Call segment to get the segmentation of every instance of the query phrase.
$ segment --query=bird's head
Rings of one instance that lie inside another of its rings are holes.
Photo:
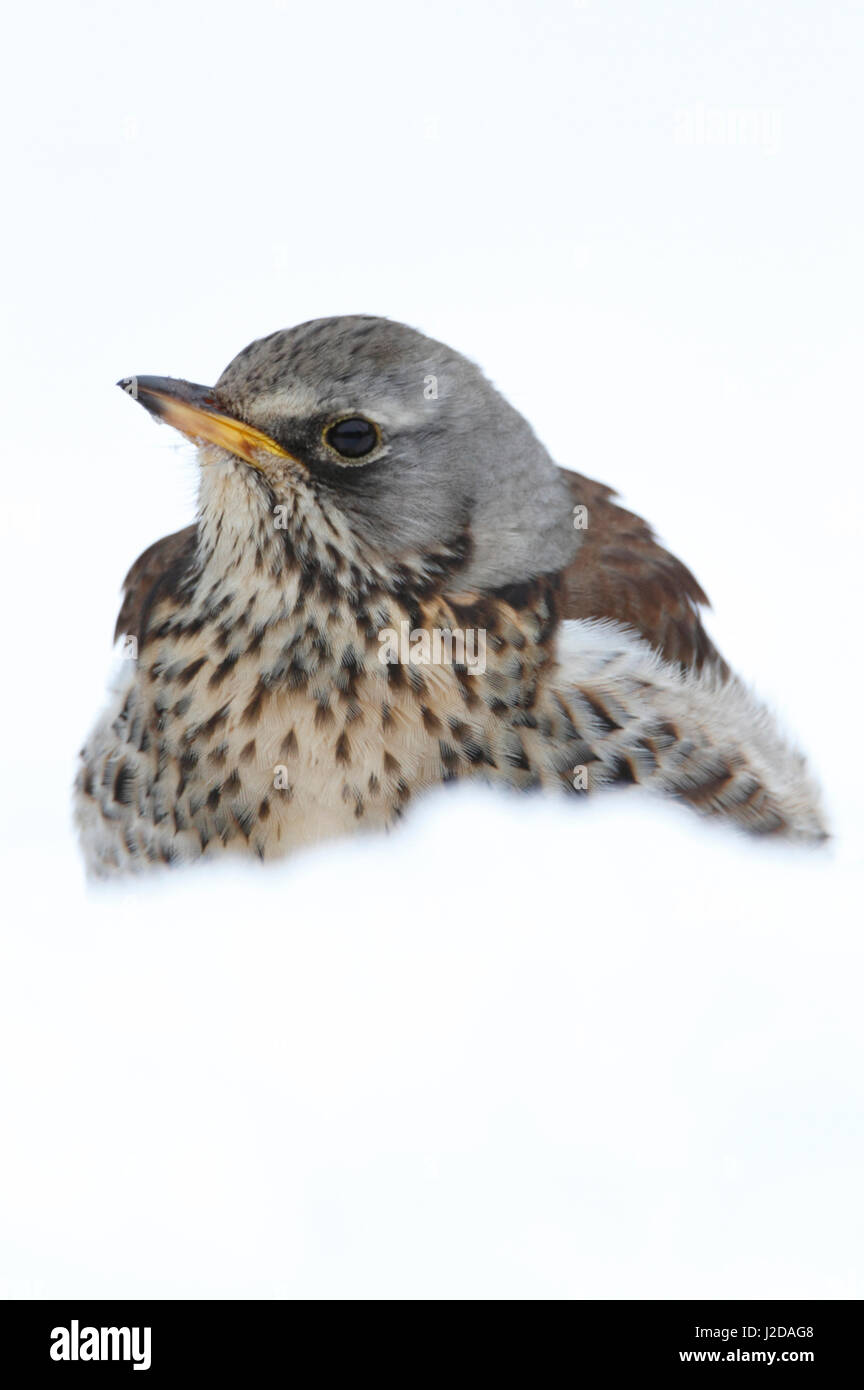
[[[571,559],[576,545],[569,494],[562,476],[526,421],[464,356],[404,325],[377,317],[349,316],[315,320],[252,342],[233,359],[212,389],[158,376],[129,378],[119,384],[144,405],[198,443],[202,468],[200,498],[201,524],[255,547],[280,527],[292,557],[307,565],[342,561],[346,569],[358,565],[384,572],[405,567],[421,571],[448,554],[460,588],[486,592],[560,569]]]

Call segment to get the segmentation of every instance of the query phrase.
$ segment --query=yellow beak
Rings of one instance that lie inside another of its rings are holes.
[[[163,420],[194,441],[210,443],[223,448],[253,467],[263,471],[262,465],[257,456],[263,453],[285,458],[293,457],[269,436],[256,428],[222,412],[213,389],[178,379],[150,376],[124,378],[117,384],[156,417]]]

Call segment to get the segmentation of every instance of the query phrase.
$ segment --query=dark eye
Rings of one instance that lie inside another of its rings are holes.
[[[353,417],[336,422],[325,431],[326,442],[340,454],[348,458],[360,458],[370,453],[378,443],[379,436],[376,426],[362,417]]]

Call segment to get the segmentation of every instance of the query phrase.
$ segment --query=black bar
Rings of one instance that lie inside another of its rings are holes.
[[[545,1380],[550,1355],[564,1356],[568,1374],[634,1372],[699,1376],[706,1367],[758,1376],[761,1371],[805,1377],[829,1373],[859,1376],[862,1317],[859,1302],[758,1302],[574,1301],[543,1316],[553,1330],[538,1338],[536,1311],[525,1334],[511,1313],[505,1332],[487,1333],[481,1328],[490,1315],[472,1308],[471,1317],[479,1324],[466,1342],[449,1340],[437,1311],[434,1335],[428,1329],[428,1312],[403,1307],[395,1318],[365,1309],[363,1335],[340,1338],[339,1325],[357,1315],[337,1307],[323,1313],[301,1301],[71,1301],[9,1302],[0,1305],[4,1373],[17,1362],[19,1379],[6,1384],[58,1383],[74,1378],[132,1377],[133,1385],[192,1376],[195,1386],[218,1380],[235,1384],[256,1383],[261,1374],[295,1375],[310,1354],[317,1368],[313,1380],[330,1370],[344,1356],[354,1376],[384,1372],[410,1383],[418,1373],[428,1374],[438,1364],[447,1378],[474,1365],[488,1377],[497,1362],[513,1372],[512,1356],[536,1357],[532,1380]],[[427,1324],[412,1332],[412,1322]]]

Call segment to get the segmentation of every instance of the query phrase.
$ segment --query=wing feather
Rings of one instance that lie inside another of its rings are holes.
[[[709,606],[706,595],[688,568],[659,543],[648,523],[617,504],[612,488],[565,469],[574,504],[587,507],[587,523],[579,551],[564,573],[563,619],[609,618],[634,629],[670,662],[684,669],[699,669],[709,664],[724,672],[725,663],[705,630],[700,616],[700,606]]]
[[[135,636],[140,646],[144,641],[149,615],[158,597],[164,594],[176,593],[179,583],[187,572],[194,558],[197,538],[197,526],[193,524],[154,543],[141,554],[131,567],[123,583],[124,594],[114,633],[115,642],[121,635]]]

